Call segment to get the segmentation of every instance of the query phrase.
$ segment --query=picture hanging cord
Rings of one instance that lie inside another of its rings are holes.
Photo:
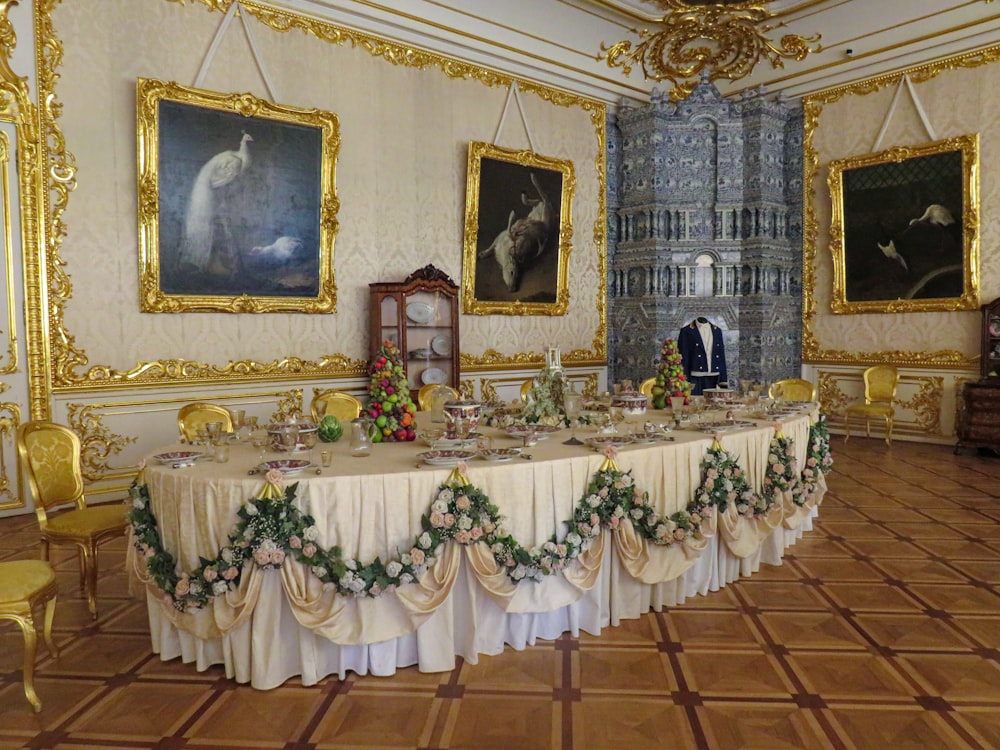
[[[243,9],[239,0],[235,0],[229,7],[217,30],[196,77],[193,86],[196,88],[200,88],[223,37],[228,29],[234,17],[239,15],[255,64],[262,77],[271,100],[277,102],[272,84],[259,54],[251,28],[246,18],[247,12]]]
[[[496,145],[505,121],[512,96],[515,100],[527,138],[529,147],[533,153],[535,150],[534,145],[520,98],[518,84],[513,80],[508,91],[501,117],[493,141],[493,145]]]
[[[900,80],[880,131],[871,152],[878,151],[898,103],[899,98],[902,92],[904,85],[909,93],[918,114],[930,140],[936,140],[936,135],[921,104],[911,81],[905,73]]]

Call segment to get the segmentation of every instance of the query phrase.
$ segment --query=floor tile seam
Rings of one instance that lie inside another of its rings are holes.
[[[299,742],[304,743],[309,742],[309,738],[315,734],[321,722],[337,699],[341,696],[345,694],[342,689],[346,684],[339,681],[330,684],[330,689],[327,689],[314,710],[312,715],[305,724],[298,738]]]

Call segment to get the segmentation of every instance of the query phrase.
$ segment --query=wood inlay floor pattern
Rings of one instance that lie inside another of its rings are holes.
[[[101,553],[100,620],[92,622],[78,588],[76,558],[66,550],[53,553],[61,590],[54,631],[63,655],[56,661],[40,649],[35,681],[44,711],[32,714],[21,689],[22,636],[14,626],[0,623],[0,748],[93,748],[345,750],[401,749],[594,750],[662,748],[720,750],[756,747],[849,750],[886,748],[1000,748],[1000,458],[953,454],[949,447],[856,439],[834,442],[835,467],[815,528],[789,549],[781,567],[768,567],[719,591],[605,630],[601,635],[583,634],[457,665],[450,673],[422,674],[411,668],[383,678],[354,675],[305,688],[296,679],[266,693],[234,682],[217,666],[202,672],[178,660],[163,662],[150,651],[145,605],[128,597],[123,542]],[[0,519],[0,560],[37,556],[33,516]]]

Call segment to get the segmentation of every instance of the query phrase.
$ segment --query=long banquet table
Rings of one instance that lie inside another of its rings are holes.
[[[129,546],[133,584],[144,586],[153,648],[164,661],[180,657],[200,670],[222,663],[229,677],[262,689],[274,688],[296,674],[308,686],[331,674],[391,674],[399,667],[417,665],[422,672],[446,671],[454,668],[456,654],[475,664],[479,654],[497,655],[508,645],[516,649],[569,632],[599,634],[605,627],[719,588],[758,569],[762,563],[779,565],[785,548],[811,527],[811,514],[793,530],[779,524],[752,554],[737,558],[715,533],[679,576],[645,583],[627,571],[607,528],[590,551],[586,569],[566,570],[539,582],[521,581],[514,595],[500,596],[476,572],[470,550],[450,542],[455,554],[443,555],[422,580],[376,598],[333,596],[310,577],[308,567],[287,559],[279,570],[258,570],[239,596],[220,596],[198,611],[178,612],[149,580],[141,557]],[[351,458],[346,439],[316,448],[333,450],[332,465],[319,475],[309,472],[286,480],[299,482],[296,505],[315,518],[321,546],[339,545],[345,557],[365,561],[398,557],[422,531],[421,518],[452,469],[421,465],[416,454],[429,448],[419,442],[376,445],[370,458]],[[149,462],[143,473],[164,547],[172,553],[179,572],[196,569],[201,558],[213,558],[226,544],[241,506],[262,491],[263,477],[247,473],[260,460],[256,448],[236,444],[227,463],[202,461],[181,470]],[[468,461],[467,477],[497,505],[514,537],[526,548],[546,542],[571,515],[605,456],[586,447],[563,445],[570,432],[565,429],[527,450],[532,459],[506,462]],[[649,493],[649,503],[663,515],[685,508],[701,482],[701,464],[714,436],[692,430],[676,430],[672,441],[624,447],[615,459],[622,470],[631,470],[637,486]],[[721,446],[738,457],[754,489],[760,491],[775,425],[768,420],[750,428],[721,434]],[[782,431],[792,439],[799,466],[804,465],[815,404],[781,420]],[[495,435],[497,447],[520,443],[487,427],[480,431]],[[418,415],[418,424],[428,425],[427,415]]]

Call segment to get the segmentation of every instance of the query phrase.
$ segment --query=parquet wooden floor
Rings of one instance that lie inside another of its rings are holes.
[[[32,714],[20,688],[21,634],[9,626],[0,627],[0,748],[282,748],[286,750],[391,748],[533,750],[836,748],[867,750],[1000,748],[1000,459],[970,455],[955,457],[949,447],[895,443],[891,450],[878,440],[834,438],[835,465],[815,529],[788,550],[784,563],[678,607],[651,613],[595,636],[568,637],[458,666],[451,673],[425,674],[407,668],[388,678],[350,676],[307,688],[293,681],[266,693],[233,683],[218,667],[199,674],[192,665],[162,661],[151,652],[144,605],[127,598],[123,542],[101,558],[100,621],[92,623],[78,590],[75,558],[55,557],[61,588],[55,630],[63,655],[55,662],[41,647],[35,685],[45,708]],[[0,520],[0,560],[37,555],[33,517]]]

